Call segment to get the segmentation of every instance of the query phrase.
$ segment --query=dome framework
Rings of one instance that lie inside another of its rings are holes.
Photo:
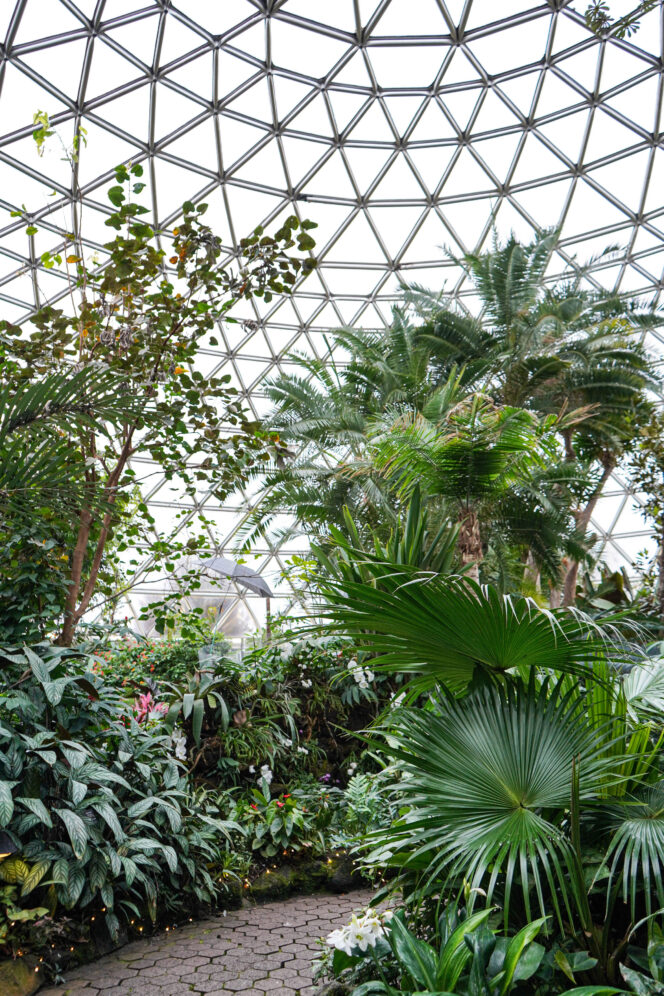
[[[403,281],[445,290],[471,312],[476,306],[471,285],[450,256],[485,247],[492,230],[530,240],[536,228],[561,226],[561,242],[548,270],[552,281],[572,264],[595,257],[585,277],[592,286],[658,299],[663,281],[664,155],[661,132],[663,10],[659,3],[631,39],[594,35],[585,25],[582,2],[510,0],[314,0],[8,0],[0,12],[0,37],[4,37],[0,75],[0,308],[3,318],[23,322],[43,301],[61,301],[68,293],[66,271],[42,264],[42,253],[62,249],[64,232],[79,231],[86,250],[103,265],[107,189],[115,164],[130,160],[145,165],[148,202],[157,227],[172,227],[184,199],[209,202],[208,222],[232,247],[259,223],[273,228],[290,213],[316,221],[318,270],[298,285],[292,298],[237,305],[238,323],[222,326],[220,347],[203,350],[207,371],[229,373],[256,417],[265,414],[264,381],[279,369],[293,369],[284,358],[293,351],[325,357],[330,343],[325,333],[343,324],[380,328],[387,322]],[[594,522],[610,564],[629,564],[651,541],[634,496],[618,473],[598,504]],[[210,542],[231,552],[250,494],[220,508],[203,492],[198,504],[216,524]],[[286,559],[302,546],[298,541],[277,548],[266,541],[252,563],[287,600]],[[173,528],[173,495],[148,465],[138,468],[162,535]],[[73,163],[54,138],[40,159],[32,135],[36,111],[45,111],[66,149],[81,128],[88,142]],[[255,621],[263,606],[239,589]],[[612,256],[596,256],[610,244],[618,248]],[[27,236],[26,219],[39,230]]]

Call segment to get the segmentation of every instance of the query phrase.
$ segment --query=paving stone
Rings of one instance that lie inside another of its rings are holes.
[[[351,913],[367,906],[371,894],[363,889],[343,896],[323,896],[297,897],[286,901],[232,912],[225,916],[190,924],[143,941],[136,941],[92,964],[72,970],[65,985],[41,990],[39,996],[194,996],[220,996],[224,993],[278,993],[282,996],[304,996],[313,993],[311,963],[320,953],[318,939],[348,921]]]

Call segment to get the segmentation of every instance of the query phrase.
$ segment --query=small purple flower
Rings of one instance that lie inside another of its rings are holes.
[[[319,779],[320,782],[327,783],[331,780],[331,774],[327,773],[322,776]]]

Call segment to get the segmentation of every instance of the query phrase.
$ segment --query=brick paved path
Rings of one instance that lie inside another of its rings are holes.
[[[318,938],[347,922],[351,912],[365,907],[372,896],[369,891],[357,891],[341,896],[315,895],[229,912],[227,916],[189,924],[172,932],[162,933],[146,940],[133,942],[114,953],[70,972],[66,985],[39,990],[39,996],[163,996],[219,996],[224,993],[278,993],[282,996],[302,996],[313,993],[310,963],[319,954]]]

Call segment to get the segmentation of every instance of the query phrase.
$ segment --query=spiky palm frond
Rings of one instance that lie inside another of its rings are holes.
[[[99,435],[111,436],[115,428],[130,419],[148,423],[156,416],[151,400],[134,392],[129,381],[104,368],[88,366],[78,371],[52,374],[33,384],[6,387],[0,391],[0,490],[5,506],[23,511],[43,505],[62,508],[80,507],[81,501],[95,502],[98,497],[94,485],[85,478],[79,452],[71,437],[72,431],[84,429]]]

